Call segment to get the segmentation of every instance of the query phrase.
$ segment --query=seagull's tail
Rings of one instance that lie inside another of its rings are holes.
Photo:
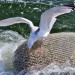
[[[0,26],[8,26],[13,25],[19,23],[25,23],[29,24],[30,28],[33,29],[34,27],[33,23],[29,20],[25,18],[21,17],[15,17],[6,19],[0,21]]]

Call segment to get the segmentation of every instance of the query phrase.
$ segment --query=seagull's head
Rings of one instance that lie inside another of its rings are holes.
[[[33,45],[35,41],[36,42],[38,39],[37,33],[39,32],[39,28],[36,28],[36,30],[30,33],[30,37],[29,37],[27,45],[30,50]]]
[[[35,34],[33,33],[31,33],[27,43],[28,48],[31,49],[35,41],[36,43],[37,39],[37,38]]]

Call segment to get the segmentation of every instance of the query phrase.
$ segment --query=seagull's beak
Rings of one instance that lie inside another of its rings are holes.
[[[29,51],[29,52],[33,49],[29,48],[28,47]]]
[[[75,3],[71,3],[73,4],[63,5],[66,6],[73,8],[71,9],[74,10],[75,8],[75,4],[74,6]]]

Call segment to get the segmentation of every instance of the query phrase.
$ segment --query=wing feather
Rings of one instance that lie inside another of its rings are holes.
[[[39,24],[40,30],[40,32],[44,32],[51,31],[51,30],[53,26],[56,21],[56,17],[63,14],[69,13],[73,10],[72,9],[71,7],[64,6],[60,5],[62,6],[57,6],[49,9],[44,12],[41,16],[40,25]]]
[[[34,27],[33,23],[29,20],[25,18],[21,17],[15,17],[6,19],[0,21],[0,26],[7,26],[19,23],[25,23],[29,24],[30,28],[32,29]]]
[[[41,16],[40,25],[40,32],[42,32],[43,30],[43,32],[47,31],[51,31],[52,28],[57,19],[53,16],[52,15],[51,13],[45,13],[47,12],[43,13]]]

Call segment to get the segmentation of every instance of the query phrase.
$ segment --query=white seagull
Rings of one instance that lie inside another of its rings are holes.
[[[34,25],[31,21],[25,18],[21,17],[16,17],[5,19],[0,21],[0,26],[6,26],[13,25],[17,23],[27,23],[31,29],[31,31],[30,36],[28,40],[27,45],[29,49],[33,46],[34,42],[36,42],[38,40],[42,39],[42,40],[46,38],[50,32],[54,24],[57,19],[56,17],[63,14],[70,13],[74,8],[74,6],[70,5],[64,5],[66,6],[62,5],[60,5],[49,9],[44,12],[41,16],[39,27],[35,26]]]

